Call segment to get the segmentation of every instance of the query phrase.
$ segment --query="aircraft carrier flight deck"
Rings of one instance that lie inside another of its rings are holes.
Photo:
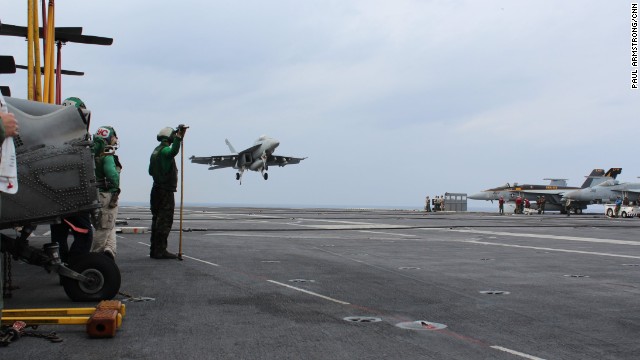
[[[41,325],[37,331],[55,331],[63,341],[55,344],[41,338],[24,337],[0,350],[2,359],[453,359],[640,359],[640,219],[606,218],[603,214],[563,215],[499,215],[495,213],[430,213],[400,210],[188,207],[184,211],[182,239],[183,261],[149,258],[150,213],[147,207],[120,207],[117,262],[123,279],[117,299],[126,303],[127,312],[113,339],[89,339],[82,325]],[[81,307],[96,304],[70,302],[59,283],[58,274],[49,274],[41,268],[14,261],[11,266],[13,285],[18,287],[5,302],[5,309],[67,307]],[[168,250],[179,252],[179,215],[177,208]],[[39,226],[30,239],[32,245],[49,242],[48,226]]]

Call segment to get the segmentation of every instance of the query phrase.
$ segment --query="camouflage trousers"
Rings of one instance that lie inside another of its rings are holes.
[[[99,192],[99,199],[102,206],[99,214],[95,220],[94,224],[95,231],[93,237],[93,242],[91,248],[91,252],[101,252],[110,251],[115,256],[117,252],[117,245],[115,224],[118,212],[117,202],[115,207],[109,207],[113,196],[112,192]]]
[[[160,255],[166,251],[167,247],[168,237],[172,227],[175,205],[174,192],[169,190],[165,190],[155,186],[151,190],[150,202],[152,215],[151,238],[150,240],[151,244],[150,255]]]

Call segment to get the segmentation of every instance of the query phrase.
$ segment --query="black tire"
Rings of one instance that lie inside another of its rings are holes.
[[[264,176],[264,180],[268,180],[268,173],[264,173],[263,178]]]
[[[607,213],[605,214],[609,217],[613,217],[614,215],[613,210],[609,208],[608,210],[607,208]]]
[[[623,218],[627,218],[627,213],[626,211],[622,211],[621,216]]]
[[[61,277],[63,287],[68,297],[73,301],[79,302],[109,300],[114,298],[118,293],[121,283],[121,275],[118,267],[114,261],[102,254],[96,253],[90,253],[85,255],[68,267],[83,275],[95,280],[95,283],[84,283],[68,277]]]
[[[583,212],[583,210],[579,208],[576,208],[576,214],[581,215]]]

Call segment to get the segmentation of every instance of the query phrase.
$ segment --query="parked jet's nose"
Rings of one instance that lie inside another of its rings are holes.
[[[485,192],[481,192],[479,193],[473,194],[468,196],[468,199],[477,200],[493,200],[494,197],[492,193]]]
[[[582,192],[578,190],[574,191],[571,191],[563,194],[562,197],[564,199],[568,199],[577,201],[581,201],[585,200]]]

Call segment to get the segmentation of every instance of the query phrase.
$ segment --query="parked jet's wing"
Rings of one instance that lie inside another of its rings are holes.
[[[299,164],[302,160],[306,159],[306,157],[301,158],[295,157],[284,156],[276,155],[272,155],[270,156],[269,156],[267,161],[267,165],[272,166],[282,166],[295,164]]]
[[[190,159],[192,163],[208,165],[211,166],[209,169],[215,169],[222,168],[231,167],[235,166],[238,156],[239,155],[222,155],[202,157],[191,156]]]

